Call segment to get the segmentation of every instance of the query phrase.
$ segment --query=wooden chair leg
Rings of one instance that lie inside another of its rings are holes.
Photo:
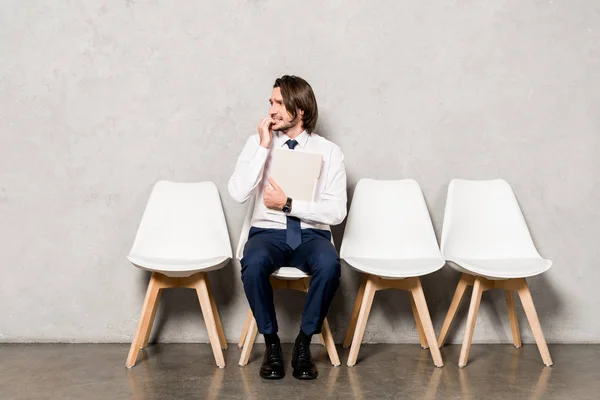
[[[427,340],[423,328],[422,323],[417,310],[412,292],[409,292],[409,298],[413,315],[415,320],[421,346],[423,349],[427,349],[428,345]],[[437,342],[436,345],[437,347]]]
[[[551,366],[553,363],[538,317],[531,294],[525,279],[522,279],[522,283],[518,293],[533,334],[543,361],[546,366]]]
[[[367,274],[363,274],[363,275],[357,296],[355,301],[350,320],[345,337],[343,344],[343,348],[347,348],[351,345],[353,336],[354,336],[357,321],[364,294],[365,287],[368,276]]]
[[[242,350],[239,362],[239,366],[244,366],[248,364],[249,359],[256,337],[258,333],[258,329],[257,324],[254,318],[252,317],[246,336],[244,344]]]
[[[329,356],[331,362],[333,366],[340,366],[341,364],[332,335],[327,319],[326,317],[323,322],[322,329],[322,337]]]
[[[466,366],[472,341],[472,338],[483,291],[482,283],[480,278],[476,277],[475,279],[471,301],[463,340],[458,366],[461,368]]]
[[[209,298],[211,302],[211,306],[212,312],[214,317],[219,338],[219,342],[222,349],[227,349],[228,347],[227,341],[224,332],[219,313],[216,304],[215,300],[213,296],[211,286],[207,275],[205,275],[205,280]]]
[[[438,346],[437,346],[435,333],[430,316],[426,301],[420,280],[420,278],[413,278],[416,280],[416,284],[411,291],[411,294],[414,299],[415,306],[417,310],[419,318],[422,324],[422,328],[428,342],[431,354],[434,364],[438,367],[443,367],[443,362],[442,357]]]
[[[353,337],[348,359],[347,364],[350,368],[355,365],[363,337],[376,289],[376,285],[375,278],[369,275],[366,284],[364,294],[360,310],[357,321],[356,329]]]
[[[463,274],[458,284],[454,294],[447,314],[444,321],[440,334],[438,338],[438,347],[442,347],[445,343],[451,326],[454,320],[460,305],[462,299],[464,295],[468,285],[469,279],[467,275]]]
[[[238,344],[239,348],[243,348],[247,333],[252,322],[253,318],[252,310],[250,309],[246,318],[242,331]]]
[[[509,319],[512,332],[513,341],[514,347],[520,348],[522,345],[519,326],[518,319],[514,297],[512,290],[505,290],[505,294],[508,311]]]
[[[149,346],[148,345],[153,325],[154,325],[155,318],[158,308],[158,306],[160,299],[162,291],[160,289],[157,294],[156,300],[153,305],[149,323],[141,348],[145,348]]]
[[[196,289],[209,337],[216,363],[219,368],[224,368],[225,364],[215,317],[212,307],[212,301],[210,298],[206,282],[207,279],[206,274],[202,274],[196,285]]]
[[[149,334],[151,327],[150,325],[157,308],[159,294],[161,287],[159,273],[152,273],[152,275],[147,290],[138,324],[129,352],[126,362],[126,367],[130,368],[135,365],[139,351],[142,346],[145,339]]]

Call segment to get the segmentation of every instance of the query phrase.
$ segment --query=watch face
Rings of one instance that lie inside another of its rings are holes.
[[[291,198],[288,198],[286,204],[283,206],[282,211],[286,213],[289,213],[291,209]]]

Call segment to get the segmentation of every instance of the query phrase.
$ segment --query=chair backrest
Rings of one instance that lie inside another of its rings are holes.
[[[144,212],[130,253],[150,258],[183,260],[206,259],[220,257],[232,257],[231,246],[223,210],[217,187],[213,182],[189,183],[178,183],[166,181],[159,181],[153,188]]]
[[[356,186],[348,216],[340,253],[342,258],[408,259],[429,258],[441,258],[439,249],[429,213],[419,184],[414,179],[396,180],[383,180],[361,179]]]
[[[469,180],[453,179],[449,185],[443,225],[441,244],[442,254],[447,260],[465,258],[479,259],[494,258],[521,258],[540,257],[535,247],[518,203],[510,185],[504,180],[499,179],[491,180]]]

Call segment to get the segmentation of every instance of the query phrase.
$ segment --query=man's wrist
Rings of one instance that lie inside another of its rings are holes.
[[[292,200],[289,196],[286,200],[285,204],[281,207],[281,209],[284,213],[288,214],[291,212],[292,208]]]

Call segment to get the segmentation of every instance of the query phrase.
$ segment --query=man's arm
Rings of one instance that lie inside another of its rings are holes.
[[[297,217],[303,220],[326,225],[338,225],[343,221],[347,213],[347,209],[346,174],[343,154],[339,147],[335,146],[332,152],[325,189],[320,195],[320,199],[314,202],[295,200],[293,199],[290,215]]]
[[[260,145],[258,135],[252,135],[247,141],[237,161],[235,170],[228,183],[228,189],[231,196],[237,203],[243,203],[247,201],[253,193],[255,189],[260,182],[262,178],[265,163],[269,153],[269,149]]]
[[[228,188],[230,194],[233,199],[240,203],[246,202],[260,182],[262,177],[265,163],[268,156],[273,135],[272,127],[273,119],[267,116],[262,118],[257,127],[258,135],[253,136],[248,139],[239,157],[233,174],[229,181]]]

